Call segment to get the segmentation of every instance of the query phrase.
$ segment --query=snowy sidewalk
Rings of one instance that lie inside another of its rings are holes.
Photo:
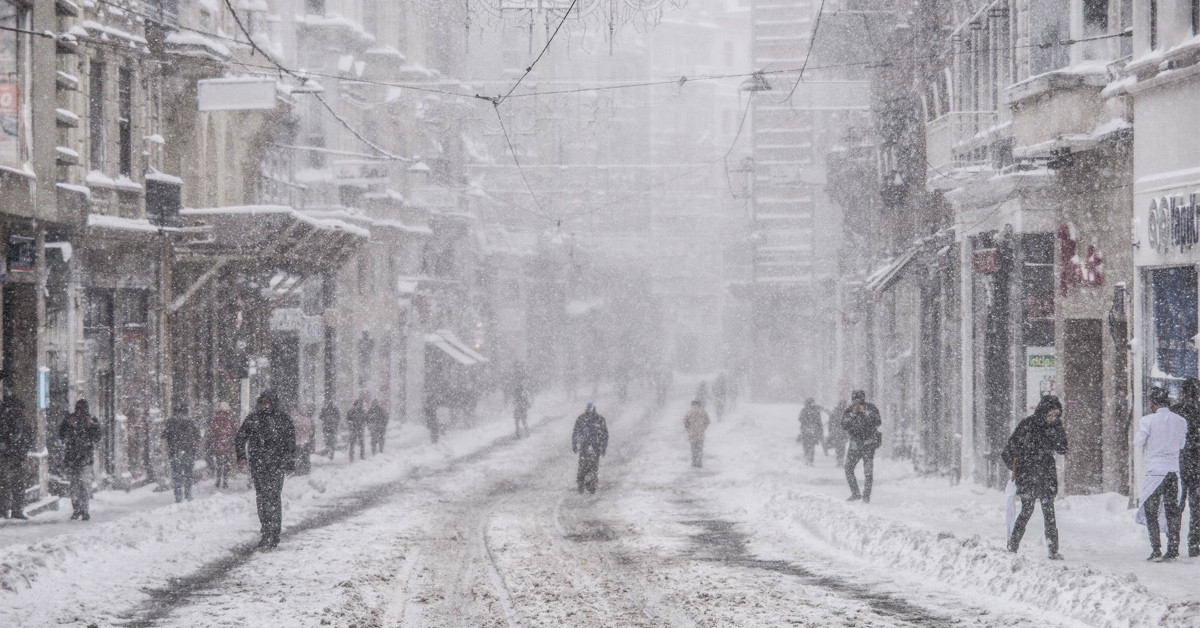
[[[707,438],[712,456],[703,485],[715,501],[733,509],[727,516],[743,521],[765,545],[763,552],[783,552],[818,541],[831,547],[836,558],[865,561],[883,572],[934,582],[1052,611],[1092,625],[1200,625],[1200,559],[1183,559],[1171,564],[1146,563],[1149,547],[1144,527],[1135,525],[1124,495],[1068,496],[1056,502],[1063,563],[1047,561],[1040,512],[1033,516],[1018,556],[1004,550],[1004,494],[966,483],[953,487],[946,479],[918,477],[909,464],[876,458],[874,490],[870,504],[844,501],[849,494],[844,475],[833,456],[818,454],[815,467],[805,467],[798,442],[798,405],[743,405],[734,415],[711,427]]]

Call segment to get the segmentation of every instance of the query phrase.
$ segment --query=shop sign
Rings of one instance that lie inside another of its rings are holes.
[[[323,326],[322,316],[306,316],[300,308],[280,308],[272,311],[270,322],[271,331],[296,332],[300,334],[302,340],[306,342],[316,342],[322,338]]]
[[[20,162],[20,97],[18,84],[9,82],[0,82],[0,161],[14,165]]]
[[[34,238],[25,236],[11,235],[8,240],[7,263],[9,271],[34,271],[36,266],[36,242]]]
[[[1026,395],[1027,411],[1033,412],[1044,395],[1056,394],[1056,352],[1054,347],[1026,347]]]
[[[1174,250],[1183,251],[1200,242],[1200,205],[1197,201],[1198,193],[1191,193],[1186,200],[1183,196],[1162,197],[1151,200],[1147,217],[1147,238],[1151,248],[1162,253],[1167,253]]]
[[[37,378],[37,399],[38,409],[45,410],[49,408],[50,390],[50,369],[47,367],[39,367]]]
[[[998,254],[995,248],[977,250],[973,252],[973,266],[975,274],[992,274],[998,271]]]

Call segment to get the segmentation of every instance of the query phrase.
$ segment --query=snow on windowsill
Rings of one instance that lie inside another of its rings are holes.
[[[20,169],[15,167],[0,164],[0,172],[4,172],[33,180],[37,180],[37,176],[30,163],[25,162]]]
[[[182,186],[183,185],[183,181],[180,177],[161,172],[155,169],[151,168],[145,177],[146,180],[150,180]]]
[[[157,233],[163,229],[152,224],[146,219],[137,219],[115,216],[99,214],[89,214],[87,221],[88,227],[102,228],[126,231],[130,231],[148,233]]]

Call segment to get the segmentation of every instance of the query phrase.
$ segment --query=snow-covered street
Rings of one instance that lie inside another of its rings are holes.
[[[285,488],[284,540],[276,551],[254,551],[257,524],[250,491],[206,495],[185,505],[162,505],[124,512],[101,494],[91,523],[58,522],[66,513],[47,513],[27,525],[52,527],[56,534],[29,541],[27,528],[10,524],[0,529],[4,625],[244,626],[249,625],[439,626],[1006,625],[1200,625],[1194,560],[1146,565],[1142,530],[1115,496],[1063,500],[1060,519],[1065,563],[1046,562],[1036,525],[1016,558],[1002,550],[1002,494],[917,477],[899,464],[880,461],[872,504],[844,503],[845,485],[831,455],[805,468],[795,441],[794,406],[743,405],[710,428],[704,469],[689,467],[681,401],[656,411],[643,403],[599,402],[613,435],[596,495],[576,494],[569,435],[577,404],[549,397],[535,406],[532,438],[514,440],[508,419],[498,416],[473,429],[451,432],[438,446],[429,446],[423,430],[407,425],[393,429],[390,452],[363,462],[318,465],[310,476],[290,479]]]

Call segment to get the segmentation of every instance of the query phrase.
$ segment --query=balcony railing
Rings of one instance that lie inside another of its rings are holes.
[[[996,111],[960,111],[948,113],[928,123],[927,131],[926,157],[930,169],[943,173],[952,169],[986,164],[989,160],[987,148],[989,131],[997,127],[998,115]]]

